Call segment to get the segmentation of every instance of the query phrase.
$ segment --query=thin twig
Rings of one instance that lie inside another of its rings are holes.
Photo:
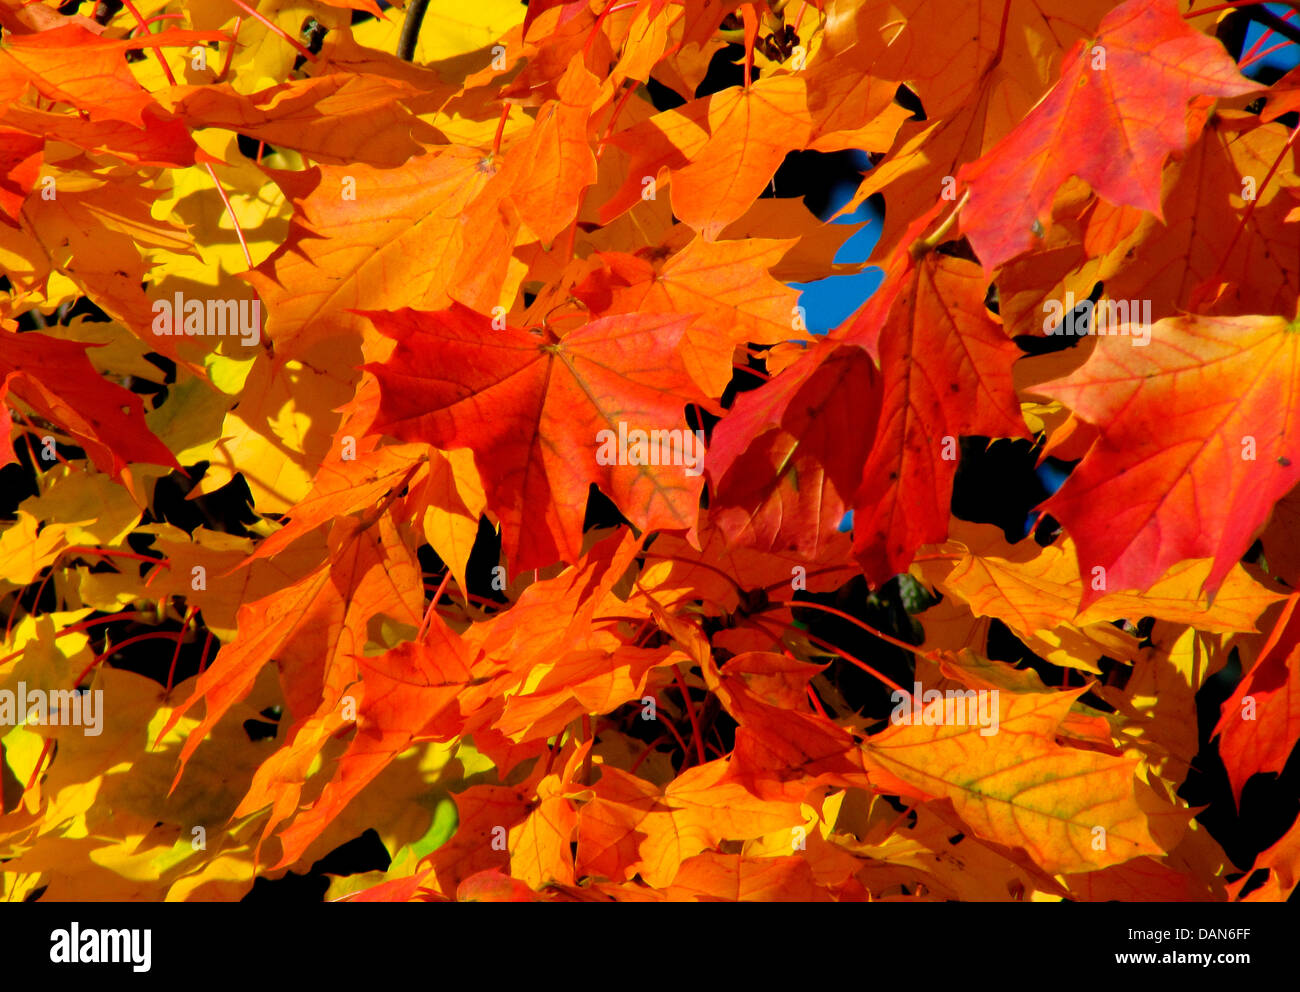
[[[113,16],[121,10],[123,6],[122,0],[101,0],[96,5],[93,14],[93,19],[96,23],[106,26]]]
[[[396,54],[401,59],[408,62],[413,61],[421,27],[428,4],[428,0],[412,0],[408,6],[399,40]]]
[[[1267,8],[1262,4],[1256,4],[1249,7],[1241,8],[1248,13],[1252,20],[1271,29],[1276,33],[1300,45],[1300,26],[1285,20],[1280,16]]]

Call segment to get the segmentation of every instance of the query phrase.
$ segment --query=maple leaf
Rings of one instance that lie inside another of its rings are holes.
[[[1046,229],[1051,199],[1068,176],[1077,175],[1111,203],[1133,205],[1161,217],[1160,172],[1166,157],[1194,140],[1185,121],[1186,105],[1195,97],[1229,97],[1251,92],[1257,85],[1242,77],[1221,46],[1186,23],[1171,0],[1129,0],[1105,16],[1092,43],[1078,42],[1065,58],[1061,78],[1040,104],[986,156],[961,168],[956,178],[970,187],[970,202],[962,212],[961,225],[988,273],[1034,244],[1034,229]]]
[[[600,464],[597,449],[615,438],[676,430],[679,444],[696,441],[684,422],[683,407],[689,402],[706,402],[686,374],[675,348],[689,320],[655,315],[601,318],[559,339],[509,326],[498,331],[490,318],[459,305],[427,315],[409,311],[367,314],[379,329],[399,342],[390,360],[368,367],[379,378],[382,400],[374,428],[404,440],[422,440],[440,447],[471,447],[487,493],[488,506],[500,520],[512,572],[562,560],[576,561],[579,554],[588,486],[599,485],[639,529],[693,529],[702,479],[690,477],[684,464],[652,464],[648,451],[642,464]]]
[[[1254,631],[1257,619],[1283,595],[1254,580],[1240,565],[1235,566],[1211,605],[1199,592],[1212,564],[1209,560],[1182,560],[1140,596],[1112,589],[1081,610],[1078,603],[1101,575],[1080,573],[1074,547],[1067,537],[1044,548],[1029,540],[1008,546],[998,529],[953,522],[950,541],[934,556],[914,566],[918,574],[967,605],[974,615],[997,617],[1040,654],[1062,664],[1090,668],[1104,655],[1117,658],[1136,654],[1137,643],[1110,624],[1121,617],[1135,624],[1146,616],[1192,625],[1205,632]]]
[[[478,872],[464,879],[456,889],[456,900],[462,902],[534,902],[538,898],[534,891],[525,884],[503,873],[497,867]]]
[[[858,746],[851,733],[818,713],[802,712],[807,683],[817,672],[815,667],[774,654],[751,652],[732,657],[716,674],[706,668],[706,681],[713,682],[720,701],[737,722],[736,745],[728,777],[744,785],[749,792],[763,798],[784,798],[791,780],[799,781],[806,791],[821,785],[863,786],[867,783]]]
[[[918,723],[894,725],[869,740],[865,749],[868,774],[890,778],[921,797],[949,797],[958,814],[979,836],[1024,849],[1049,872],[1095,870],[1161,850],[1150,835],[1146,813],[1139,807],[1133,786],[1137,760],[1059,746],[1053,737],[1071,703],[1083,690],[1056,693],[993,696],[990,706],[1002,706],[995,735],[979,724],[927,726]],[[1094,844],[1098,827],[1105,831],[1106,845]],[[1005,746],[1006,734],[1016,738],[1014,746]]]
[[[1297,597],[1293,595],[1288,601],[1277,627],[1254,666],[1223,705],[1214,733],[1221,736],[1221,751],[1235,800],[1239,803],[1247,779],[1254,773],[1280,773],[1300,736],[1300,643],[1300,623],[1294,614]]]
[[[440,263],[463,252],[466,242],[460,214],[488,178],[479,171],[480,155],[469,149],[450,146],[410,158],[399,170],[373,168],[362,164],[323,167],[278,177],[296,210],[288,239],[267,260],[244,276],[268,305],[267,335],[275,342],[278,356],[305,353],[319,340],[359,330],[361,322],[351,311],[412,304],[431,309],[451,304],[454,273]],[[346,198],[355,189],[357,200]]]
[[[1190,316],[1157,322],[1147,347],[1134,347],[1127,337],[1101,336],[1092,357],[1075,374],[1034,388],[1064,403],[1099,430],[1098,438],[1062,488],[1042,505],[1074,536],[1082,569],[1104,568],[1105,584],[1087,586],[1080,603],[1090,605],[1105,589],[1146,590],[1172,566],[1185,558],[1213,558],[1204,587],[1212,596],[1267,519],[1272,506],[1300,480],[1300,434],[1292,424],[1300,342],[1292,322],[1280,317],[1199,318]]]
[[[709,98],[707,113],[708,139],[685,167],[674,171],[670,189],[674,213],[711,242],[732,222],[738,219],[771,179],[787,152],[803,147],[811,133],[805,83],[795,75],[783,75],[759,80],[745,90],[733,87]]]
[[[573,290],[596,314],[635,313],[698,314],[688,327],[680,349],[684,363],[693,378],[709,396],[721,396],[732,376],[732,357],[737,347],[748,343],[769,345],[799,337],[795,327],[798,293],[766,274],[795,243],[791,240],[752,239],[712,243],[696,238],[672,256],[656,271],[643,259],[605,254],[599,256],[609,272],[594,273]]]
[[[863,3],[851,21],[840,22],[830,32],[829,44],[840,53],[835,61],[846,65],[870,63],[873,75],[907,85],[928,109],[928,119],[904,121],[889,155],[864,177],[860,188],[838,213],[849,213],[875,193],[885,192],[886,215],[875,255],[892,254],[907,226],[933,202],[935,189],[950,199],[957,195],[955,177],[960,165],[977,160],[1015,128],[1058,78],[1063,57],[1076,40],[1092,36],[1100,20],[1114,5],[1108,0],[1039,0],[1035,3],[969,4],[954,0],[914,0],[903,7],[909,16],[900,23],[897,4]],[[924,29],[931,20],[951,26],[940,38]]]
[[[1300,233],[1285,219],[1290,208],[1286,191],[1294,188],[1289,177],[1262,190],[1255,199],[1225,199],[1214,191],[1234,188],[1249,194],[1255,176],[1264,175],[1278,162],[1284,175],[1296,174],[1287,136],[1278,127],[1252,126],[1251,118],[1224,110],[1216,113],[1198,141],[1187,150],[1167,184],[1163,224],[1154,217],[1144,217],[1130,237],[1124,238],[1101,263],[1096,276],[1106,281],[1108,295],[1117,300],[1150,300],[1156,320],[1191,309],[1196,292],[1212,288],[1217,297],[1206,311],[1218,314],[1288,313],[1300,291],[1291,268],[1273,261],[1300,253]],[[1118,226],[1112,218],[1117,211],[1097,205],[1088,229]],[[1237,230],[1248,222],[1255,236],[1242,240]]]
[[[794,436],[800,452],[819,464],[840,493],[846,496],[857,486],[862,466],[877,432],[880,386],[878,374],[865,351],[824,340],[804,354],[794,366],[756,390],[739,395],[735,403],[715,429],[707,466],[710,476],[725,492],[725,482],[752,443],[774,426]],[[847,438],[841,436],[836,424],[849,417],[857,418],[857,430]]]
[[[547,245],[574,220],[582,191],[596,179],[595,158],[587,144],[586,133],[593,102],[600,91],[598,80],[575,60],[558,83],[556,103],[546,107],[524,140],[509,149],[500,170],[482,194],[485,201],[503,197],[517,211],[522,223]]]
[[[667,894],[670,899],[692,901],[774,901],[813,902],[830,900],[830,893],[817,886],[807,860],[794,856],[775,858],[746,858],[741,855],[725,855],[708,852],[684,862]]]
[[[100,377],[86,357],[87,345],[57,340],[39,333],[16,334],[0,328],[0,402],[14,395],[47,419],[66,430],[83,443],[96,465],[116,478],[130,462],[146,462],[179,468],[173,454],[144,424],[144,407],[140,396]],[[16,460],[11,446],[6,461]]]
[[[275,656],[283,669],[288,699],[305,721],[320,700],[356,681],[356,653],[365,642],[366,624],[382,610],[412,625],[418,622],[419,591],[409,550],[389,525],[372,529],[361,521],[346,518],[337,522],[330,536],[331,556],[310,574],[261,599],[242,606],[237,620],[241,631],[249,631],[220,652],[212,665],[199,679],[190,698],[171,715],[162,733],[174,726],[189,708],[201,698],[207,703],[203,721],[191,731],[180,754],[179,780],[185,765],[202,740],[229,707],[249,694],[259,671]]]
[[[1285,901],[1300,878],[1294,814],[1251,779],[1284,774],[1300,735],[1296,596],[1300,181],[1295,174],[1296,69],[1269,85],[1241,75],[1272,52],[1242,45],[1243,25],[1291,29],[1257,5],[1184,11],[1171,0],[872,0],[756,5],[739,0],[425,3],[98,4],[91,19],[50,2],[0,6],[0,458],[7,502],[0,515],[0,890],[4,900],[235,901],[284,873],[327,875],[330,901]],[[154,334],[155,303],[178,296],[208,304],[259,303],[268,318],[260,348],[208,333]],[[879,285],[826,335],[819,301],[868,268],[858,233],[874,238]],[[1240,878],[1216,831],[1229,821],[1256,861]],[[386,869],[348,870],[360,836],[384,845]],[[898,689],[954,701],[905,720]],[[32,687],[58,719],[7,718]],[[1214,727],[1197,704],[1226,678]],[[1221,760],[1223,787],[1190,772]],[[869,221],[829,223],[863,205]]]
[[[12,37],[0,53],[0,76],[23,81],[34,87],[48,100],[71,104],[81,109],[93,120],[114,120],[140,127],[144,126],[144,110],[157,104],[139,83],[122,57],[123,51],[145,47],[145,41],[116,40],[99,37],[78,24],[69,23],[39,33]],[[215,32],[167,31],[149,38],[147,44],[152,47],[173,46],[189,47],[225,37]]]
[[[92,175],[75,183],[53,197],[30,195],[23,206],[21,230],[13,231],[0,226],[0,241],[24,263],[9,276],[15,283],[35,288],[46,284],[54,272],[62,273],[95,294],[105,311],[119,319],[157,351],[175,356],[174,338],[157,336],[153,330],[155,311],[142,287],[149,270],[143,254],[153,248],[193,254],[192,240],[175,221],[155,219],[150,212],[157,194],[140,180],[112,183],[107,176]]]
[[[24,200],[31,191],[41,168],[43,153],[44,141],[32,134],[6,127],[0,129],[0,164],[3,168],[4,179],[0,179],[0,209],[10,226],[18,226],[18,214]]]
[[[163,97],[172,113],[183,115],[192,127],[208,127],[232,130],[270,144],[295,148],[319,162],[348,164],[360,161],[382,168],[397,167],[422,150],[416,139],[434,140],[438,134],[412,114],[404,104],[421,93],[405,81],[333,73],[316,79],[292,81],[246,96],[228,86],[179,87]]]
[[[91,121],[70,109],[64,113],[16,104],[3,111],[3,118],[27,138],[14,139],[20,141],[33,139],[42,144],[41,136],[74,145],[88,152],[105,152],[125,161],[143,165],[182,167],[194,163],[199,156],[199,149],[185,125],[178,119],[165,119],[162,107],[146,107],[143,113],[143,128],[117,120]]]
[[[416,739],[450,739],[458,730],[455,702],[458,694],[471,679],[468,653],[441,621],[434,618],[425,641],[405,642],[379,658],[359,661],[363,697],[357,709],[357,731],[332,778],[309,808],[298,811],[291,826],[279,835],[282,845],[281,866],[294,863],[344,806]],[[259,802],[251,791],[240,806],[245,811],[256,809]]]
[[[296,502],[289,523],[259,543],[249,562],[277,554],[298,538],[327,522],[349,513],[372,508],[390,492],[413,480],[428,452],[420,459],[420,445],[378,448],[355,459],[322,464],[313,482],[311,493]]]
[[[1243,896],[1241,892],[1254,875],[1253,871],[1232,885],[1234,897],[1246,901],[1267,901],[1282,902],[1287,900],[1300,882],[1296,872],[1296,865],[1300,857],[1300,824],[1293,824],[1280,839],[1256,857],[1255,870],[1267,869],[1271,872],[1268,881],[1253,892]]]
[[[882,299],[891,301],[883,318],[872,300],[836,335],[862,345],[878,356],[884,373],[879,425],[854,498],[855,518],[854,547],[869,580],[878,584],[906,568],[918,546],[944,534],[957,459],[957,439],[963,435],[1023,437],[1027,434],[1012,388],[1010,364],[1021,354],[985,309],[979,272],[974,264],[930,253],[899,274],[897,288],[882,288]],[[936,356],[921,364],[913,359],[914,355]]]

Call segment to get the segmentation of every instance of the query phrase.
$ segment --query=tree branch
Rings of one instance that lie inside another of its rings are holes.
[[[1262,4],[1255,4],[1243,9],[1248,13],[1251,19],[1271,29],[1275,33],[1284,37],[1294,43],[1300,44],[1300,24],[1283,20],[1280,16],[1269,10]]]
[[[396,53],[399,58],[409,62],[413,61],[419,34],[429,0],[412,0],[408,6]]]
[[[93,20],[102,25],[106,26],[111,19],[122,9],[123,4],[122,0],[99,0],[93,12]]]

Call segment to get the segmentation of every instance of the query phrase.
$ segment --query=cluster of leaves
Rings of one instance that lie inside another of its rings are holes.
[[[0,690],[102,692],[102,733],[52,718],[0,727],[0,858],[5,898],[233,900],[373,829],[387,854],[376,869],[331,877],[331,899],[1285,899],[1298,881],[1300,823],[1248,863],[1234,864],[1185,798],[1187,776],[1212,733],[1237,800],[1251,775],[1281,772],[1300,733],[1300,431],[1300,183],[1293,165],[1300,78],[1252,82],[1215,34],[1224,5],[1188,12],[1169,0],[831,0],[753,4],[730,0],[433,0],[423,19],[364,0],[146,0],[95,5],[4,2],[0,51],[0,450],[8,516],[0,532]],[[791,284],[861,270],[834,260],[854,226],[824,223],[795,199],[766,195],[791,154],[869,151],[873,164],[848,206],[883,201],[879,290],[828,335],[810,335]],[[1072,470],[1029,536],[951,515],[957,471],[986,448],[1015,442]],[[599,456],[603,431],[703,433],[705,468]],[[913,685],[989,694],[998,728],[947,719],[886,719]],[[1132,301],[1132,323],[1064,341],[1042,316],[1069,296],[1104,306]],[[191,324],[183,301],[220,302],[267,319],[242,337]],[[1221,671],[1244,672],[1214,723],[1198,722],[1198,692]]]

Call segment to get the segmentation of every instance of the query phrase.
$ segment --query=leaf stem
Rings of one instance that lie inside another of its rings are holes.
[[[169,670],[167,684],[164,694],[164,698],[170,693],[174,684],[174,679],[182,643],[185,632],[197,612],[197,606],[190,606],[183,620],[181,627],[176,636],[176,642]]]
[[[242,17],[236,17],[232,37],[221,72],[216,78],[215,82],[220,82],[224,81],[230,68],[237,45],[237,41],[242,23]]]
[[[207,662],[208,650],[214,638],[212,631],[208,629],[203,648],[200,655],[199,670],[200,675],[206,670]]]
[[[897,683],[847,651],[811,634],[805,630],[799,630],[800,634],[815,645],[831,653],[840,657],[874,677],[895,691],[905,691]],[[752,615],[742,619],[746,622],[755,623],[771,637],[772,633],[769,627],[759,622],[760,618]],[[785,646],[784,640],[773,637],[775,643]],[[777,631],[784,635],[784,630]]]
[[[597,16],[586,40],[582,52],[584,61],[589,54],[595,39],[607,17],[612,13],[633,7],[638,6],[639,0],[634,0],[628,3],[616,4],[611,1]]]
[[[1300,43],[1300,27],[1287,21],[1267,8],[1262,4],[1254,4],[1244,9],[1249,13],[1251,19],[1296,43]]]
[[[225,191],[210,163],[205,162],[204,165],[210,176],[225,207],[227,214],[230,218],[248,266],[250,270],[254,267],[244,234]]]
[[[493,142],[491,154],[494,157],[499,154],[505,126],[509,116],[510,106],[509,102],[503,102],[501,114],[498,123]]]
[[[808,600],[794,600],[789,605],[791,610],[807,607],[817,609],[845,620],[857,626],[864,631],[892,645],[914,654],[924,655],[923,651],[914,646],[881,631],[861,620],[843,611]]]
[[[662,734],[645,747],[641,753],[628,770],[628,775],[634,775],[639,767],[649,756],[659,743],[663,741],[666,735]]]
[[[777,589],[790,586],[791,579],[785,579],[761,588],[763,592],[771,592]],[[830,566],[825,568],[819,569],[808,573],[803,577],[808,578],[832,573],[838,570],[839,566]]]
[[[754,4],[748,2],[742,8],[745,53],[744,72],[744,90],[749,91],[751,84],[754,55],[754,49],[759,27],[759,18]]]
[[[443,594],[450,579],[452,570],[448,569],[441,582],[434,593],[418,631],[417,640],[423,640],[427,630],[438,601]]]
[[[33,770],[23,790],[23,797],[33,787],[38,778],[43,765],[50,754],[55,743],[54,738],[47,738]]]
[[[909,249],[913,259],[918,259],[936,247],[947,235],[970,197],[969,187],[953,209],[936,230],[926,238],[917,240]]]
[[[1289,41],[1282,41],[1257,54],[1245,60],[1239,64],[1238,68],[1243,69],[1260,61],[1274,53],[1295,44]]]
[[[71,633],[81,632],[93,626],[110,622],[135,619],[154,615],[143,611],[124,611],[119,613],[108,616],[86,621],[57,630],[54,635],[56,639]],[[22,655],[26,649],[25,647],[0,658],[0,666]],[[9,632],[5,632],[7,637]]]
[[[829,719],[829,717],[812,687],[812,684],[806,684],[806,691],[810,702],[819,715],[825,719]],[[788,651],[786,656],[793,657]]]
[[[894,831],[898,826],[913,810],[913,806],[906,806],[902,812],[896,817],[886,830],[883,836],[886,839],[893,834]]]
[[[1005,49],[1006,34],[1009,21],[1009,13],[1011,4],[1011,0],[1005,0],[1001,20],[999,31],[999,38],[997,52],[994,62],[995,65],[1000,63]]]
[[[582,717],[582,733],[584,741],[590,745],[583,759],[582,776],[582,784],[591,785],[592,750],[594,746],[594,738],[590,714],[584,713]]]
[[[127,38],[134,38],[139,30],[155,23],[169,19],[183,19],[185,15],[178,13],[167,13],[155,15],[144,20],[142,23],[132,27],[128,34]]]
[[[1239,68],[1250,63],[1256,54],[1274,33],[1273,28],[1266,28],[1249,50],[1243,53],[1242,60],[1239,64]],[[1296,12],[1290,9],[1284,16],[1284,20],[1289,18]]]
[[[133,644],[149,640],[166,639],[170,640],[174,634],[169,631],[155,631],[134,636],[108,648],[103,652],[95,656],[89,664],[82,671],[74,683],[74,687],[80,684],[93,669],[104,660]]]
[[[45,587],[53,576],[56,563],[65,555],[72,553],[123,557],[156,564],[170,569],[170,560],[166,558],[157,558],[111,549],[92,548],[80,546],[70,546],[60,550],[47,566],[49,570],[39,586],[31,607],[28,611],[28,615],[33,615]],[[5,639],[9,639],[16,614],[17,602],[14,603],[15,609],[10,612],[5,631]]]
[[[308,60],[312,62],[318,61],[318,57],[307,48],[291,37],[281,28],[242,0],[232,0],[230,1],[261,23],[295,49]]]
[[[683,697],[684,703],[692,729],[699,764],[705,764],[707,760],[704,749],[704,741],[700,731],[700,727],[694,704],[690,697],[688,689],[678,667],[674,665],[673,670],[676,683]]]
[[[690,750],[684,739],[673,723],[666,719],[662,721],[664,726],[668,729],[681,749],[683,756],[683,769],[689,760]]]
[[[176,80],[163,54],[161,46],[148,46],[155,55],[170,85],[176,86]],[[148,33],[148,23],[130,0],[123,0],[124,5],[136,20],[139,28]]]
[[[608,139],[612,132],[614,126],[631,96],[635,92],[636,86],[632,85],[627,87],[614,106],[610,119],[604,128],[595,153],[595,157],[598,163],[603,156]],[[584,200],[586,192],[592,187],[584,187],[583,194]]]

